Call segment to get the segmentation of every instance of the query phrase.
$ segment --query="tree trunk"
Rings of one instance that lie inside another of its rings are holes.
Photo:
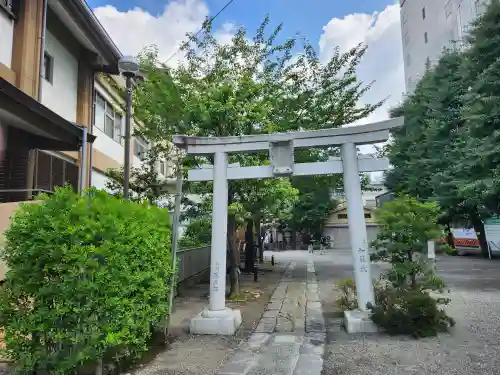
[[[261,226],[261,219],[259,216],[255,221],[255,226],[257,234],[257,242],[259,250],[259,262],[262,263],[264,262],[264,247],[262,231]]]
[[[416,289],[417,285],[416,280],[416,275],[414,270],[412,270],[410,276],[411,287],[412,289]],[[409,250],[408,251],[408,259],[411,264],[413,264],[414,260],[413,259],[413,251]]]
[[[230,254],[229,259],[230,289],[229,296],[240,295],[239,276],[239,262],[240,256],[239,249],[236,242],[236,225],[234,217],[229,217],[228,222],[227,241],[228,253]]]
[[[254,267],[254,258],[255,260],[254,252],[254,248],[253,225],[253,220],[249,219],[247,222],[245,234],[245,241],[246,245],[245,252],[245,272],[252,272]]]
[[[451,224],[449,223],[445,226],[445,230],[447,234],[446,237],[447,243],[452,249],[456,249],[454,243],[453,238],[453,234],[451,230]]]
[[[489,257],[488,246],[485,233],[484,224],[478,215],[474,215],[471,220],[475,231],[478,238],[482,253],[485,258]]]

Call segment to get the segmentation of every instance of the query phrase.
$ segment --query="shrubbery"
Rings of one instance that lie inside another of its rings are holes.
[[[373,312],[372,318],[375,323],[390,334],[405,334],[417,337],[433,336],[440,332],[445,332],[455,323],[439,305],[450,303],[448,298],[433,298],[431,291],[444,292],[444,282],[434,273],[432,265],[428,263],[426,257],[427,241],[442,237],[437,222],[439,207],[433,202],[422,203],[410,197],[400,197],[377,211],[376,217],[380,226],[377,238],[373,245],[376,250],[371,259],[380,259],[390,262],[392,268],[374,283],[375,305],[367,307]],[[336,303],[339,307],[347,311],[358,307],[355,297],[356,286],[352,279],[345,279],[335,286],[341,293]]]
[[[191,221],[184,232],[182,237],[179,242],[180,248],[185,249],[206,246],[210,245],[211,241],[211,220],[204,218]]]
[[[4,328],[7,354],[13,361],[19,374],[35,371],[40,374],[75,374],[84,367],[94,366],[98,361],[133,356],[146,349],[154,327],[163,323],[168,312],[169,286],[174,272],[170,249],[170,225],[167,211],[147,204],[138,204],[111,197],[106,192],[91,190],[84,196],[80,196],[67,189],[59,189],[52,197],[43,197],[40,204],[25,205],[17,212],[7,233],[4,257],[9,269],[0,296],[0,322]]]

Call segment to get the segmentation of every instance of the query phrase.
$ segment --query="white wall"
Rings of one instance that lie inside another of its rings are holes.
[[[427,58],[429,58],[431,65],[437,61],[441,55],[444,48],[448,48],[454,45],[453,41],[458,41],[462,40],[470,23],[476,16],[476,0],[450,0],[449,7],[452,13],[447,16],[446,7],[448,0],[406,0],[401,7],[401,26],[406,85],[407,91],[411,92],[425,72]],[[428,36],[427,44],[423,36],[426,31]],[[422,16],[422,8],[425,8],[425,20]],[[485,4],[488,0],[478,0]],[[404,41],[408,35],[407,43]]]
[[[4,12],[0,10],[0,62],[7,66],[10,69],[12,61],[13,37],[13,33],[14,23],[12,19]]]
[[[42,104],[43,104],[69,121],[76,122],[77,108],[78,76],[78,60],[56,39],[54,35],[46,31],[45,51],[53,57],[53,84],[42,79]]]
[[[100,189],[105,189],[107,178],[104,174],[94,169],[92,171],[91,182],[92,186],[97,188]]]

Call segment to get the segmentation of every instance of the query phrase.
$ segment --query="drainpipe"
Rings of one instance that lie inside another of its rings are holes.
[[[44,55],[45,44],[46,28],[47,11],[48,5],[48,0],[43,0],[42,26],[42,30],[40,40],[40,48],[39,71],[39,81],[37,97],[39,102],[41,102],[42,86],[43,73],[42,71],[43,67]]]
[[[95,91],[95,72],[93,72],[92,76],[91,91],[92,95],[91,114],[90,130],[90,134],[93,134],[94,118],[94,113]],[[92,187],[92,183],[93,161],[93,144],[90,145],[89,158],[89,174],[88,178],[89,184],[89,188]]]
[[[86,168],[85,168],[87,160],[87,127],[83,126],[81,127],[82,131],[82,151],[81,164],[80,171],[81,169],[80,186],[80,194],[83,195],[86,187]]]

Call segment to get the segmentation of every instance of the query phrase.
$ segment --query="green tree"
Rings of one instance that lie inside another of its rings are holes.
[[[381,104],[359,105],[358,100],[371,87],[357,80],[355,70],[365,51],[363,46],[356,46],[343,55],[336,49],[327,64],[322,64],[312,46],[298,38],[289,39],[282,43],[276,41],[282,28],[281,24],[269,33],[267,17],[253,38],[249,38],[246,29],[240,28],[228,44],[220,44],[211,33],[211,26],[208,21],[199,35],[191,35],[189,40],[183,47],[185,62],[176,68],[170,68],[158,60],[156,51],[152,48],[141,55],[143,68],[148,75],[148,80],[140,84],[135,95],[135,114],[144,124],[143,134],[153,140],[168,141],[173,134],[183,134],[199,136],[234,136],[246,134],[262,134],[279,131],[331,128],[355,121],[368,115]],[[262,182],[245,181],[245,183],[230,181],[228,203],[246,203],[241,200],[252,185],[256,196]],[[245,160],[252,160],[252,164],[267,164],[268,155],[263,153],[250,156],[230,155],[230,163],[237,162],[246,166]],[[210,157],[196,157],[189,161],[191,167],[214,163]],[[191,185],[190,189],[209,192],[212,184],[201,184],[201,189]],[[228,220],[229,234],[234,236],[234,223]],[[319,151],[310,151],[307,156],[316,155]],[[269,184],[281,184],[278,179]],[[322,150],[326,154],[332,150]]]
[[[130,180],[131,200],[137,202],[147,201],[151,204],[158,204],[159,201],[171,198],[167,178],[160,178],[158,171],[158,164],[160,160],[165,160],[170,156],[164,147],[157,145],[153,145],[147,152],[140,168],[132,167],[130,174]],[[123,196],[124,168],[117,169],[109,169],[104,172],[107,178],[106,184],[106,188],[112,195]]]
[[[427,241],[436,239],[440,237],[441,231],[437,221],[441,210],[435,201],[420,202],[416,199],[408,196],[401,196],[377,210],[376,215],[379,225],[379,232],[373,245],[376,250],[373,259],[382,259],[390,262],[391,268],[381,279],[375,288],[375,306],[369,306],[373,313],[372,317],[374,322],[382,327],[390,334],[410,334],[417,337],[428,336],[434,336],[439,332],[446,331],[454,324],[454,320],[446,315],[445,311],[439,308],[439,304],[447,304],[450,299],[440,298],[436,299],[428,293],[432,290],[443,291],[444,285],[443,281],[437,277],[427,262],[425,254],[427,247]]]

